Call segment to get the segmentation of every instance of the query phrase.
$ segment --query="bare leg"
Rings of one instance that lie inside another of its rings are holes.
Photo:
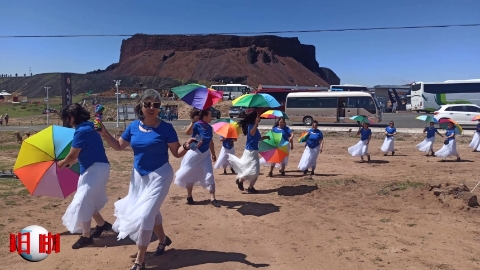
[[[97,224],[97,225],[101,227],[102,226],[105,224],[105,220],[104,219],[98,211],[95,211],[92,217],[93,217],[93,218]]]
[[[165,243],[166,237],[166,235],[163,228],[163,224],[161,223],[159,224],[154,226],[153,230],[154,232],[157,236],[159,240],[159,244]]]
[[[186,189],[187,187],[187,197],[192,197],[192,193],[194,184],[187,184]]]
[[[140,265],[142,265],[144,261],[147,248],[147,246],[138,246],[137,256],[135,262],[136,263]]]
[[[91,234],[91,220],[90,220],[86,222],[85,222],[81,225],[83,225],[83,231],[82,236],[87,237],[85,238],[90,238]]]

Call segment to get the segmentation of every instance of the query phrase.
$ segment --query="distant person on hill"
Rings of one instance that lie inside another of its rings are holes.
[[[428,157],[431,152],[431,156],[435,156],[435,152],[433,150],[433,144],[435,141],[435,135],[437,134],[443,137],[434,126],[435,122],[430,122],[430,126],[429,127],[425,127],[423,133],[427,133],[426,137],[421,143],[417,144],[417,148],[421,151],[423,152],[427,152],[426,157],[427,155]]]
[[[0,126],[3,126],[3,115],[0,115]]]
[[[5,120],[5,125],[8,125],[9,118],[8,113],[6,113],[4,118]]]

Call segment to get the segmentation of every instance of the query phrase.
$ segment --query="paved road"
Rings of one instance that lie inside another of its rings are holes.
[[[417,120],[414,118],[423,114],[413,113],[398,113],[394,114],[390,113],[385,113],[387,114],[383,114],[382,123],[372,126],[375,127],[383,127],[387,125],[389,121],[394,121],[397,128],[422,128],[425,126],[425,122]],[[17,131],[21,132],[23,131],[32,130],[36,131],[41,130],[48,126],[42,125],[36,126],[0,126],[0,131]],[[171,122],[176,126],[186,126],[191,122],[188,120],[177,120]],[[347,124],[321,124],[321,126],[338,127],[351,127],[357,125]],[[274,124],[274,120],[266,119],[262,119],[261,124],[266,126]],[[104,125],[108,128],[112,128],[116,127],[116,122],[105,122]],[[475,126],[474,125],[469,126],[463,125],[462,126],[464,130],[474,130]],[[303,126],[303,124],[294,122],[288,122],[289,125],[294,126]],[[124,128],[124,123],[120,122],[119,126]],[[477,123],[472,122],[472,125]]]

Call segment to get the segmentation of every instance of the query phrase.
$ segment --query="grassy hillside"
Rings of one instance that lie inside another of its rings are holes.
[[[143,87],[158,89],[168,89],[182,84],[196,81],[179,80],[168,78],[141,76],[132,76],[114,75],[103,73],[99,74],[72,74],[72,79],[73,95],[83,94],[92,91],[92,93],[99,93],[110,90],[114,88],[114,80],[121,80],[120,90],[122,87],[131,88],[140,88],[140,84],[143,84]],[[39,74],[29,77],[22,77],[0,78],[0,90],[5,90],[11,93],[18,93],[21,95],[25,95],[29,98],[43,98],[45,95],[44,87],[48,86],[52,88],[48,91],[50,96],[61,96],[61,77],[60,73],[47,73],[43,74]]]

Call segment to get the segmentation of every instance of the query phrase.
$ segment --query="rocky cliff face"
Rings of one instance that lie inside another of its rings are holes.
[[[212,80],[218,77],[246,78],[247,82],[252,85],[259,84],[277,84],[318,85],[339,84],[340,80],[336,74],[328,68],[320,67],[315,57],[315,46],[302,44],[297,38],[289,38],[274,36],[236,36],[218,35],[196,36],[172,35],[147,35],[137,34],[122,42],[119,63],[109,67],[109,71],[115,74],[145,76],[159,76],[180,79]]]

